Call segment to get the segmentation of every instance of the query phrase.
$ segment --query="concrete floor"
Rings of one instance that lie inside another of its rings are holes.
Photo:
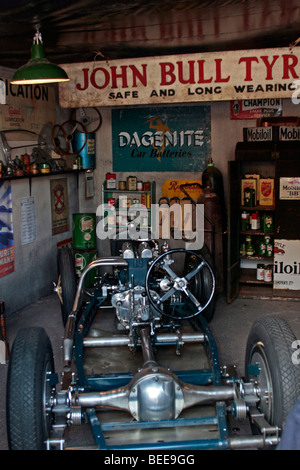
[[[300,339],[300,303],[296,301],[263,300],[238,298],[232,303],[228,305],[222,296],[217,300],[215,316],[210,325],[215,337],[218,346],[221,365],[235,364],[239,375],[244,376],[244,356],[247,339],[252,323],[258,318],[265,316],[280,316],[287,320],[294,332],[297,339]],[[6,319],[7,333],[10,348],[19,329],[23,327],[34,326],[43,326],[51,340],[53,348],[56,372],[60,372],[62,368],[62,340],[64,331],[61,320],[60,306],[57,296],[53,294],[44,298],[25,308],[12,314]],[[6,435],[5,396],[6,377],[8,364],[0,364],[0,421],[2,425],[2,431],[0,435],[0,450],[8,450]]]

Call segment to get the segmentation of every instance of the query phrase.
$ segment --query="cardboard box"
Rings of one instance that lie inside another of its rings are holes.
[[[261,178],[259,181],[259,204],[262,205],[267,205],[269,206],[274,204],[274,179],[270,178]]]

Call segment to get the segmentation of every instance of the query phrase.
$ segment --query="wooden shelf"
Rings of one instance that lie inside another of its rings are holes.
[[[242,268],[240,270],[240,283],[243,284],[248,284],[260,286],[262,285],[273,286],[273,281],[269,282],[265,281],[260,281],[256,279],[256,269]]]
[[[242,210],[248,211],[246,210],[253,211],[273,211],[275,210],[275,206],[273,205],[263,205],[251,206],[247,206],[241,205],[240,208]]]
[[[3,181],[11,180],[15,180],[28,179],[40,177],[46,177],[64,174],[77,174],[77,175],[81,172],[83,172],[87,171],[83,169],[78,170],[74,170],[70,169],[71,170],[64,170],[46,173],[30,174],[28,174],[20,176],[5,176],[1,178],[0,177],[0,181],[5,180]]]
[[[248,229],[250,230],[241,230],[240,233],[242,235],[265,236],[274,236],[274,232],[264,232],[261,230],[254,230]]]
[[[265,255],[261,255],[247,256],[246,254],[244,255],[240,255],[240,259],[243,260],[268,260],[273,261],[274,257],[273,256],[269,257]]]

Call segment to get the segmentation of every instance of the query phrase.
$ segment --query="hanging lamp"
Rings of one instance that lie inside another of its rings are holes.
[[[16,71],[11,82],[13,84],[44,84],[68,81],[69,79],[65,71],[60,67],[50,62],[45,56],[41,33],[37,30],[33,39],[33,44],[31,50],[31,59],[23,66]]]

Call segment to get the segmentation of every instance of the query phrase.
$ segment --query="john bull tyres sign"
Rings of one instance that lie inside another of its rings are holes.
[[[291,98],[293,93],[297,99],[300,89],[300,55],[299,48],[277,48],[190,54],[154,57],[111,60],[72,64],[62,64],[70,78],[69,82],[59,84],[59,99],[61,107],[68,108],[87,106],[115,106],[172,103],[186,103],[190,102],[274,98]]]
[[[112,110],[113,160],[113,171],[139,171],[143,172],[156,171],[203,171],[207,163],[207,159],[210,154],[210,142],[211,138],[210,121],[210,105],[193,107],[161,107]]]

